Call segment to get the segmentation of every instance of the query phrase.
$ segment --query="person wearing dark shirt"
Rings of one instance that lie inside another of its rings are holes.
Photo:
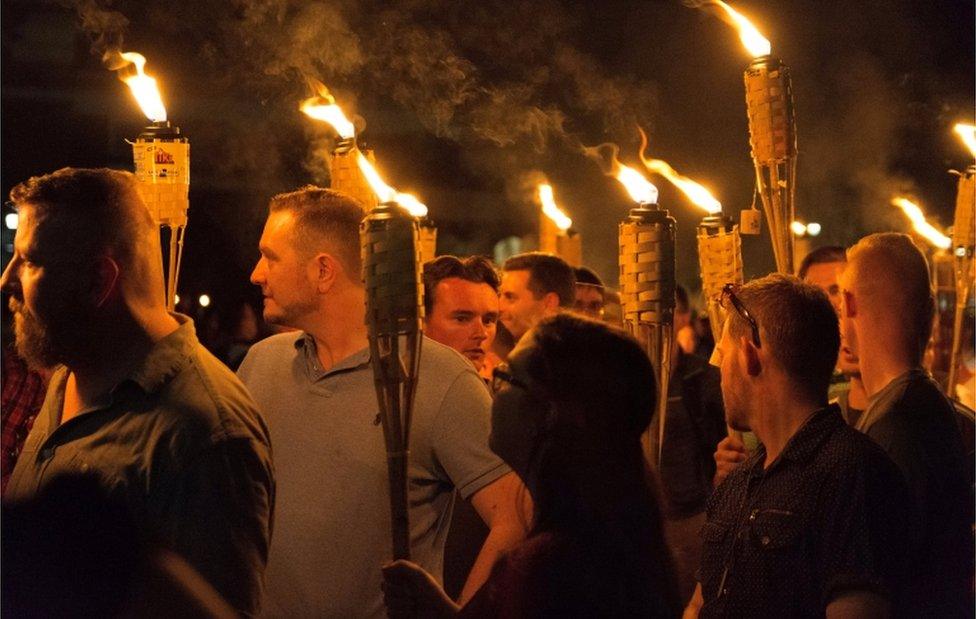
[[[524,480],[535,505],[531,535],[498,563],[484,587],[461,609],[450,601],[432,578],[409,561],[398,561],[383,568],[385,597],[390,616],[539,617],[676,617],[681,608],[661,528],[661,517],[639,439],[648,426],[655,399],[654,376],[650,360],[636,342],[617,328],[577,315],[563,314],[541,320],[519,343],[510,357],[510,365],[494,369],[497,393],[492,412],[491,446]]]
[[[859,355],[863,380],[870,403],[856,425],[883,448],[903,472],[916,502],[913,531],[917,554],[914,561],[913,598],[919,605],[910,609],[913,616],[938,617],[972,616],[973,604],[974,547],[971,527],[974,519],[970,469],[952,407],[932,378],[921,368],[922,356],[930,334],[934,311],[934,301],[925,257],[906,234],[884,233],[867,236],[848,251],[848,266],[841,277],[842,299],[842,330]]]
[[[190,318],[166,311],[158,232],[131,173],[111,170],[66,168],[18,184],[9,194],[20,214],[13,255],[0,282],[3,292],[11,295],[18,353],[33,367],[55,367],[47,394],[5,490],[5,500],[26,501],[40,495],[61,476],[79,472],[92,474],[112,498],[123,503],[140,529],[158,538],[164,547],[183,556],[241,615],[258,613],[271,533],[274,487],[268,431],[251,397],[232,373],[199,344]]]
[[[700,528],[704,522],[705,503],[712,491],[712,479],[715,473],[715,463],[712,457],[717,445],[727,434],[721,395],[719,371],[702,358],[685,352],[674,337],[672,341],[671,373],[665,432],[659,472],[664,499],[665,531],[674,559],[683,601],[688,600],[695,586],[695,571],[699,565],[701,548]],[[691,310],[687,293],[683,287],[677,286],[673,328],[676,334],[691,322]],[[652,444],[657,443],[657,437],[651,433]]]
[[[685,613],[686,617],[825,617],[882,615],[898,603],[906,567],[909,494],[896,467],[871,440],[847,426],[836,406],[827,406],[827,392],[839,345],[838,318],[823,291],[789,276],[774,274],[740,287],[727,286],[722,300],[729,314],[717,351],[721,361],[721,382],[727,422],[734,430],[754,432],[760,441],[758,448],[718,486],[708,503],[698,587]]]

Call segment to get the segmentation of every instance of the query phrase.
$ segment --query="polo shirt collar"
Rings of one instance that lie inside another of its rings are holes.
[[[824,440],[828,437],[830,429],[845,424],[839,406],[835,404],[831,404],[826,407],[815,411],[799,430],[792,436],[776,460],[767,468],[762,467],[762,463],[765,459],[765,448],[762,444],[758,446],[750,473],[750,477],[760,477],[768,474],[781,466],[786,461],[801,463],[808,461],[816,454]]]
[[[369,345],[341,360],[327,371],[323,372],[317,357],[317,346],[313,336],[306,332],[295,341],[295,347],[303,351],[307,369],[311,376],[327,376],[339,372],[353,370],[369,364],[371,358]]]

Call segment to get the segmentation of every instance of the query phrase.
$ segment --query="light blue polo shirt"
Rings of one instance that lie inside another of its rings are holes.
[[[277,484],[275,525],[266,577],[265,615],[277,617],[385,617],[380,586],[380,566],[391,559],[391,533],[386,455],[368,347],[322,372],[311,335],[295,332],[273,336],[253,346],[237,372],[265,415],[273,444]],[[453,508],[454,488],[466,499],[511,470],[487,447],[490,428],[490,394],[469,361],[456,351],[424,337],[410,438],[409,488],[412,558],[440,580],[444,547]]]

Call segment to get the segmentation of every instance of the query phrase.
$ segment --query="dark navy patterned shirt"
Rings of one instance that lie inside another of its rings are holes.
[[[708,502],[707,521],[702,530],[704,544],[699,574],[704,602],[700,617],[823,617],[828,602],[848,591],[873,591],[895,602],[907,569],[910,496],[899,470],[874,442],[847,426],[835,404],[813,414],[808,422],[790,439],[780,456],[767,468],[762,467],[766,456],[762,445],[718,487]]]

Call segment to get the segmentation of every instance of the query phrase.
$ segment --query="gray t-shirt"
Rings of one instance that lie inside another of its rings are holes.
[[[276,522],[268,566],[265,615],[276,617],[383,617],[380,566],[391,558],[391,533],[386,456],[368,347],[323,372],[316,356],[314,340],[306,334],[288,333],[270,337],[252,348],[237,372],[264,412],[274,444],[277,481]],[[409,491],[412,558],[440,580],[444,546],[453,507],[454,488],[466,499],[511,470],[488,448],[490,394],[470,363],[454,350],[424,338],[410,438]]]

